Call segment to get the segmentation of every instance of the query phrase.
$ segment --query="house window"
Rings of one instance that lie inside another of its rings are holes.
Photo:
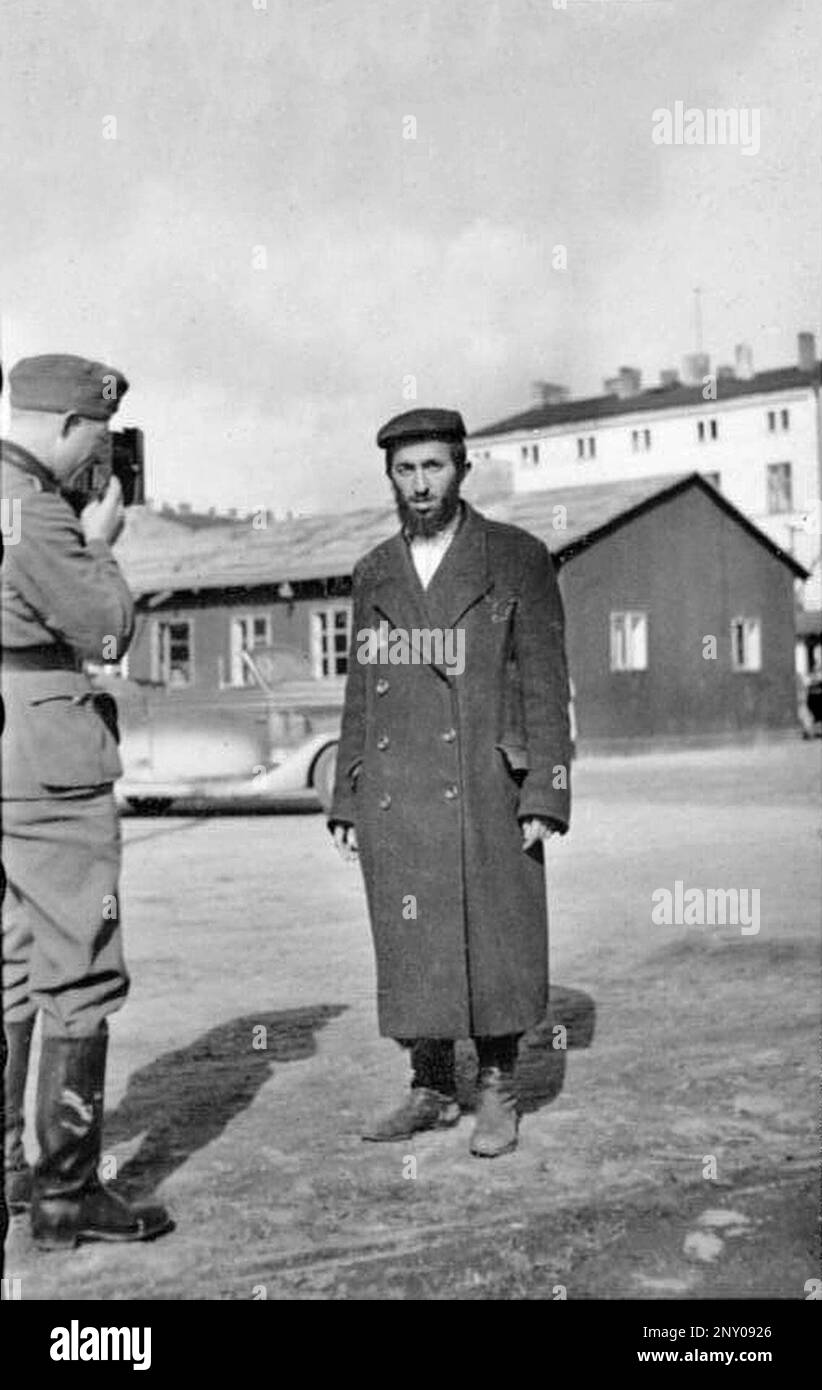
[[[577,438],[577,459],[592,458],[596,457],[596,440],[594,436]]]
[[[759,671],[761,667],[761,643],[760,622],[759,618],[735,618],[731,624],[731,647],[732,665],[734,669],[746,671]]]
[[[267,613],[259,615],[241,615],[232,617],[230,632],[231,684],[235,686],[252,686],[256,684],[252,668],[247,658],[255,649],[271,646],[271,628],[270,617]]]
[[[793,511],[791,463],[779,463],[767,465],[767,512],[772,513],[788,512]]]
[[[311,619],[312,653],[314,679],[332,678],[346,675],[348,671],[348,654],[351,641],[351,608],[346,605],[330,605],[312,610]]]
[[[646,428],[642,430],[634,429],[631,433],[632,452],[644,452],[649,450],[651,446],[651,430]]]
[[[783,408],[780,413],[781,425],[783,431],[787,431],[789,428],[789,411],[787,408]]]
[[[172,620],[159,620],[155,623],[152,668],[152,678],[172,688],[184,687],[192,683],[194,671],[193,652],[193,621],[176,619]]]
[[[643,612],[632,612],[612,612],[610,616],[610,667],[612,671],[647,670],[647,614]]]
[[[704,444],[708,439],[715,440],[718,438],[718,422],[716,418],[712,418],[708,420],[701,420],[697,422],[697,433],[699,442]]]
[[[767,423],[768,431],[772,433],[776,432],[778,423],[782,431],[788,431],[790,427],[790,413],[788,408],[782,408],[778,413],[773,410],[767,412]]]
[[[540,452],[538,444],[529,445],[521,445],[521,460],[524,464],[529,462],[534,465],[538,465]]]
[[[531,448],[531,457],[533,465],[538,465],[539,461],[539,444],[534,444]]]
[[[523,463],[527,461],[528,455],[528,446],[524,444],[520,446],[520,452],[521,460]]]

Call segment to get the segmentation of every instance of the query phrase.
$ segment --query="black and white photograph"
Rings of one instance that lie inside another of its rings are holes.
[[[624,1337],[623,1371],[650,1361],[785,1366],[777,1306],[821,1300],[819,1099],[822,986],[822,85],[822,11],[815,0],[2,0],[0,19],[0,472],[2,477],[3,1301],[51,1306],[42,1366],[102,1361],[169,1371],[150,1326],[164,1305],[253,1302],[551,1302],[550,1326],[608,1366],[605,1304]],[[259,1310],[255,1337],[280,1322]]]

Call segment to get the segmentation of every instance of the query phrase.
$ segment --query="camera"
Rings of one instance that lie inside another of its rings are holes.
[[[144,435],[141,429],[133,427],[111,432],[111,473],[118,478],[121,484],[124,506],[138,505],[144,501]]]

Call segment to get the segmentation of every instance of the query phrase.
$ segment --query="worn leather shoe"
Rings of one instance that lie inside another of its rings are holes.
[[[479,1096],[475,1126],[470,1145],[470,1152],[475,1156],[493,1158],[514,1150],[518,1141],[518,1109],[513,1087],[513,1077],[511,1073],[495,1066],[482,1069],[479,1076]]]
[[[451,1127],[460,1120],[460,1107],[454,1095],[448,1095],[423,1087],[414,1087],[401,1105],[374,1123],[370,1129],[363,1132],[362,1139],[373,1142],[390,1142],[407,1138],[420,1131]]]
[[[150,1240],[174,1229],[174,1223],[165,1209],[159,1205],[130,1205],[102,1183],[94,1181],[79,1200],[54,1197],[39,1200],[33,1223],[33,1235],[39,1248],[49,1250],[71,1248],[82,1242],[95,1241],[115,1243]]]

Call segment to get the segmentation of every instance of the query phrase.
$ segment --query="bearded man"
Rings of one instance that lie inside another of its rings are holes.
[[[393,418],[378,433],[402,529],[359,561],[353,575],[353,633],[330,829],[343,859],[361,861],[375,949],[380,1032],[409,1048],[412,1074],[409,1094],[362,1137],[386,1142],[459,1122],[454,1057],[455,1039],[473,1038],[479,1055],[479,1097],[470,1152],[492,1158],[517,1147],[518,1118],[514,1079],[519,1037],[546,1016],[548,987],[544,841],[568,830],[570,741],[563,610],[552,561],[544,543],[519,528],[486,519],[459,497],[468,470],[463,419],[455,410],[418,409]],[[448,650],[461,653],[459,663],[444,660]]]

